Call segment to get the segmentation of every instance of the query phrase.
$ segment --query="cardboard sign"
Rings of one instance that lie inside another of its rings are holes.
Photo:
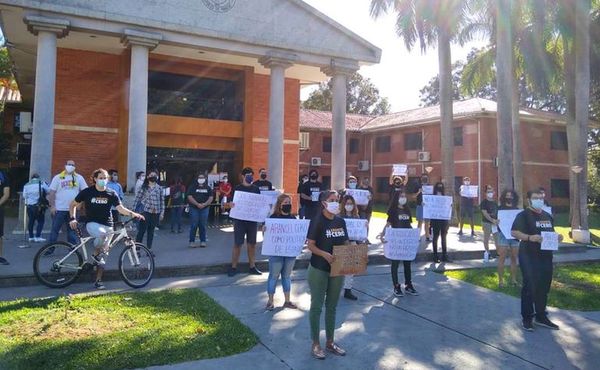
[[[387,227],[385,233],[384,254],[386,258],[393,260],[411,261],[415,260],[420,243],[420,229],[411,229],[395,228]]]
[[[451,196],[427,195],[423,195],[423,218],[433,220],[450,220],[452,213],[452,205],[453,201]]]
[[[230,212],[230,218],[241,220],[257,222],[264,222],[266,218],[269,214],[271,209],[269,205],[270,198],[260,194],[257,194],[240,191],[235,191],[233,199],[234,206]]]
[[[348,235],[349,240],[354,241],[361,241],[359,242],[365,241],[368,237],[368,221],[365,219],[345,219]]]
[[[559,240],[558,233],[554,232],[548,232],[542,231],[541,234],[542,237],[541,250],[544,250],[557,251],[559,247]]]
[[[432,185],[423,185],[422,188],[422,194],[425,195],[433,195],[434,186]]]
[[[370,192],[367,190],[353,189],[346,189],[345,192],[347,195],[351,195],[354,199],[357,205],[368,205],[371,197]]]
[[[393,164],[393,168],[392,175],[395,176],[405,176],[407,175],[408,167],[406,164]]]
[[[356,275],[365,273],[366,271],[368,260],[368,246],[365,244],[360,244],[356,245],[353,244],[349,245],[333,246],[333,255],[335,259],[331,266],[330,276]]]
[[[265,221],[265,229],[262,247],[262,254],[266,256],[273,256],[296,257],[302,252],[306,239],[310,222],[309,220],[287,219],[267,218]]]
[[[461,197],[472,198],[477,198],[478,196],[478,191],[479,187],[476,185],[461,185],[460,189],[460,193]]]
[[[508,240],[516,239],[511,235],[512,226],[516,217],[523,210],[519,209],[513,210],[498,210],[498,218],[500,222],[499,227],[500,231],[504,236]]]

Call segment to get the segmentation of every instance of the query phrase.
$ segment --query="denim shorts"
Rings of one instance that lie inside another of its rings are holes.
[[[234,225],[233,223],[234,231],[234,241],[235,245],[239,246],[243,246],[245,238],[248,244],[256,244],[258,227],[258,223],[257,222],[241,220],[234,219]]]
[[[497,240],[498,246],[510,248],[518,248],[520,243],[519,240],[515,239],[506,239],[504,235],[500,230],[497,234],[498,235],[498,239]]]
[[[423,216],[423,211],[424,213],[423,206],[424,205],[417,205],[416,211],[416,215],[417,221],[429,221],[428,219],[424,219]]]

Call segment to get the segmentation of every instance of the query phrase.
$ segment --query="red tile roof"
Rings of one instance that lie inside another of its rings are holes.
[[[300,128],[304,129],[331,130],[332,126],[332,113],[328,111],[323,111],[304,109],[300,109]],[[360,131],[361,127],[374,118],[373,116],[354,114],[346,114],[346,124],[347,130],[356,132]]]

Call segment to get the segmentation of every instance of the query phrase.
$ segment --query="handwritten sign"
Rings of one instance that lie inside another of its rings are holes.
[[[432,185],[423,185],[422,188],[422,194],[425,195],[433,195],[434,186]]]
[[[256,222],[263,222],[270,212],[270,208],[269,204],[270,198],[264,195],[251,193],[240,191],[235,191],[233,199],[234,206],[230,212],[230,217],[235,219]]]
[[[387,227],[385,233],[384,254],[386,258],[393,260],[411,261],[415,259],[420,243],[420,229],[413,229],[393,228]]]
[[[406,164],[393,164],[393,169],[392,174],[395,176],[405,176],[407,175],[408,167]]]
[[[452,196],[424,195],[423,198],[423,219],[444,220],[450,220],[452,213]]]
[[[542,237],[541,250],[544,250],[557,251],[559,247],[559,238],[557,233],[555,232],[548,232],[542,231],[541,234]]]
[[[362,274],[366,272],[368,260],[368,246],[365,244],[353,244],[349,245],[333,246],[333,251],[334,261],[331,265],[331,269],[330,276],[338,276]]]
[[[365,241],[368,237],[368,221],[365,219],[345,219],[348,235],[349,240],[356,241]]]
[[[368,205],[370,200],[370,193],[368,190],[352,189],[346,189],[346,194],[352,196],[354,199],[357,205]]]
[[[498,210],[498,218],[500,222],[499,227],[500,231],[504,236],[508,240],[515,239],[511,234],[512,226],[516,217],[523,210],[517,209],[513,210]]]
[[[476,185],[462,185],[460,188],[460,194],[462,197],[471,198],[477,198],[478,196],[478,191],[479,187]]]
[[[310,220],[287,219],[267,218],[265,221],[265,230],[262,247],[262,254],[266,256],[274,256],[295,257],[301,254],[307,236]]]

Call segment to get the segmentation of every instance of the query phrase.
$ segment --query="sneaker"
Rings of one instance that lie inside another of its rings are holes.
[[[95,288],[99,290],[104,290],[105,288],[105,287],[102,281],[96,281],[94,285]]]
[[[35,242],[46,242],[46,239],[41,237],[37,237],[33,239],[35,239]]]
[[[252,275],[262,275],[262,273],[257,267],[253,267],[251,268],[250,268],[248,273]]]
[[[45,256],[49,256],[53,254],[55,250],[55,247],[51,247],[49,248],[45,251],[43,255]]]
[[[403,297],[404,295],[402,291],[401,286],[400,284],[396,284],[394,288],[394,295],[398,297]]]
[[[461,230],[459,230],[457,234],[459,235],[463,235],[463,231]]]
[[[485,251],[483,256],[483,260],[485,263],[489,262],[489,252]]]
[[[229,267],[231,268],[229,268],[227,273],[229,277],[232,277],[237,274],[237,268]]]
[[[532,332],[534,329],[533,323],[531,318],[525,319],[524,317],[522,321],[522,326],[524,330]]]
[[[405,286],[405,292],[410,295],[417,296],[420,294],[414,288],[412,284],[408,284],[406,285]]]
[[[442,254],[442,259],[440,259],[444,262],[452,262],[452,260],[448,258],[448,257],[445,253],[443,256]]]
[[[544,316],[544,317],[540,319],[536,317],[535,321],[536,325],[542,326],[547,328],[555,330],[559,330],[559,326],[550,321],[547,316]]]
[[[351,289],[345,289],[344,292],[344,298],[355,301],[359,298],[353,294]]]
[[[171,233],[175,233],[175,230],[171,229],[170,232]]]
[[[188,247],[191,248],[196,248],[198,247],[196,243],[194,242],[189,242]]]
[[[207,247],[207,243],[205,242],[200,242],[199,247],[201,248],[205,248]]]
[[[28,237],[28,242],[36,242],[37,241],[36,238],[30,237],[29,239]]]
[[[4,257],[0,257],[0,265],[8,265],[10,264]]]

